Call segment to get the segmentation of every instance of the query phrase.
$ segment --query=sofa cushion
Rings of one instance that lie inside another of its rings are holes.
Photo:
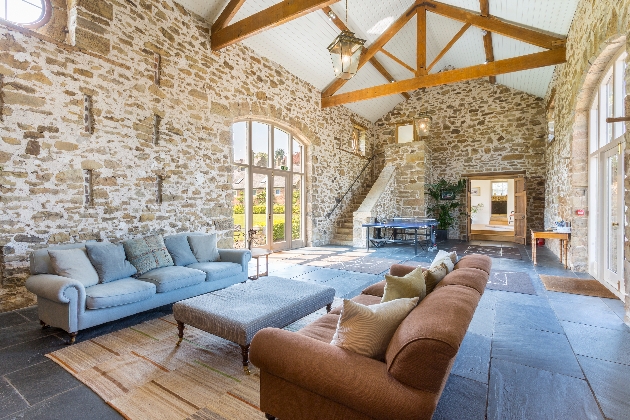
[[[457,262],[457,256],[456,252],[448,252],[441,250],[439,250],[434,259],[429,268],[429,269],[437,267],[440,263],[444,263],[447,269],[447,274],[453,271],[455,263]]]
[[[217,247],[217,237],[216,232],[212,234],[208,235],[188,236],[187,238],[191,249],[198,263],[199,262],[211,262],[220,261],[220,256]]]
[[[140,275],[157,268],[173,265],[173,261],[165,245],[162,237],[158,235],[153,235],[142,238],[127,240],[123,242],[124,248],[128,259],[138,271]]]
[[[473,268],[482,270],[489,274],[492,266],[492,261],[490,257],[484,255],[476,254],[471,254],[465,256],[459,260],[455,266],[455,269],[466,268]]]
[[[383,295],[381,302],[386,302],[402,298],[411,298],[418,297],[420,301],[426,296],[426,286],[422,268],[418,267],[407,275],[400,277],[399,276],[385,275],[386,283]]]
[[[167,267],[163,267],[152,270],[139,276],[139,279],[155,284],[157,293],[162,293],[202,283],[206,280],[206,274],[201,271],[185,267],[175,266],[171,266]]]
[[[423,275],[425,280],[426,288],[426,293],[428,294],[432,292],[437,284],[446,276],[447,272],[447,268],[446,264],[442,261],[439,265],[430,269],[423,271]]]
[[[122,244],[101,243],[86,243],[86,248],[87,254],[98,275],[100,282],[103,283],[129,277],[137,273],[136,269],[126,258],[124,248]]]
[[[485,271],[471,268],[460,268],[446,275],[442,281],[438,284],[434,290],[444,286],[455,285],[459,285],[469,287],[477,291],[481,296],[484,292],[489,276]]]
[[[339,314],[327,314],[310,323],[298,331],[299,334],[327,343],[330,343],[335,333],[339,318]]]
[[[400,382],[406,385],[435,394],[440,392],[447,379],[453,362],[480,299],[479,293],[469,287],[454,285],[446,287],[442,287],[429,294],[399,325],[388,346],[385,359],[389,373]]]
[[[49,250],[70,249],[85,248],[85,243],[75,243],[71,244],[53,245],[47,248],[40,249],[33,251],[30,255],[30,275],[43,274],[55,274],[54,268],[52,265],[48,251]]]
[[[344,298],[342,312],[334,335],[331,344],[362,355],[379,360],[383,359],[388,345],[399,324],[415,306],[419,298],[406,299],[402,298],[387,302],[369,306],[362,305]]]
[[[171,255],[175,265],[180,266],[184,266],[198,262],[190,247],[188,240],[188,234],[178,234],[164,237],[165,246]]]
[[[188,265],[187,267],[193,269],[200,270],[206,273],[206,281],[214,281],[237,275],[242,273],[242,265],[230,262],[201,262]]]
[[[383,296],[385,284],[385,280],[376,283],[369,286],[362,290],[361,294],[374,296],[381,297]]]
[[[110,282],[95,285],[86,288],[86,305],[87,309],[99,309],[124,305],[149,299],[156,294],[156,286],[148,282],[130,278],[126,278]]]
[[[49,249],[48,252],[54,271],[57,275],[74,279],[80,282],[86,287],[92,286],[98,284],[99,279],[98,274],[92,265],[88,257],[84,248],[76,248],[74,249]]]

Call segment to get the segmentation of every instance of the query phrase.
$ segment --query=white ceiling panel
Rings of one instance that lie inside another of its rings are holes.
[[[333,81],[334,75],[327,47],[340,31],[320,10],[266,31],[241,42],[261,55],[279,64],[295,75],[322,90]],[[489,0],[491,15],[507,21],[561,35],[568,33],[579,0]],[[349,17],[347,25],[358,36],[367,40],[366,47],[371,44],[413,4],[415,0],[348,0]],[[433,69],[432,74],[450,66],[460,68],[481,64],[486,60],[481,29],[470,27]],[[427,66],[464,24],[433,13],[427,13]],[[552,77],[554,66],[497,76],[497,82],[538,96],[544,96]],[[416,68],[416,18],[414,17],[386,44],[385,49],[412,67]],[[399,94],[348,105],[353,111],[373,121],[383,116],[403,99]],[[494,57],[498,60],[538,52],[540,48],[493,33]],[[203,17],[210,23],[215,21],[230,0],[176,0],[189,10]],[[342,93],[386,83],[385,79],[375,68],[368,64],[338,92]],[[404,80],[413,77],[413,73],[380,52],[374,55],[396,80]],[[282,0],[246,0],[231,24],[281,1]],[[479,13],[479,0],[441,0],[448,4]],[[345,2],[341,1],[330,6],[345,23]]]

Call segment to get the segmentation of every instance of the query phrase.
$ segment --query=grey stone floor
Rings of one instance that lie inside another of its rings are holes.
[[[555,256],[545,249],[539,249],[537,267],[532,266],[528,249],[519,246],[523,259],[493,258],[493,269],[528,273],[537,293],[533,295],[486,289],[458,355],[435,415],[434,419],[630,419],[630,328],[623,323],[623,306],[622,301],[550,292],[546,292],[537,274],[548,274],[585,278],[584,274],[564,270]],[[63,346],[67,335],[59,329],[40,330],[35,307],[0,314],[0,419],[107,419],[121,417],[95,394],[44,355]],[[416,257],[411,246],[385,247],[366,253],[364,249],[329,246],[301,249],[272,255],[269,274],[332,285],[337,291],[337,298],[353,297],[366,286],[382,279],[382,274],[369,274],[353,271],[368,265],[372,273],[395,261],[427,266],[435,254],[422,251]],[[78,342],[171,313],[170,305],[80,332]],[[456,248],[462,253],[468,244],[450,241],[439,245],[440,249]],[[481,245],[502,245],[485,242],[470,242]],[[255,263],[251,262],[250,273],[255,270]]]

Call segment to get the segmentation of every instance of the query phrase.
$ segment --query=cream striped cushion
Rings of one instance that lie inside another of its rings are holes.
[[[343,303],[343,307],[336,331],[330,344],[332,344],[365,356],[379,360],[384,358],[387,347],[400,323],[416,305],[419,302],[417,298],[403,298],[383,303],[367,306],[345,299]]]
[[[432,292],[437,284],[445,277],[448,272],[449,271],[444,260],[437,266],[424,271],[423,274],[425,280],[426,294],[428,294]]]
[[[449,252],[440,250],[436,255],[429,268],[433,268],[439,266],[442,262],[446,265],[447,269],[447,274],[453,271],[455,263],[457,262],[457,256],[456,252]]]

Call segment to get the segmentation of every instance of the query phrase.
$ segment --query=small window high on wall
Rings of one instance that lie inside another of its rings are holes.
[[[36,28],[44,25],[49,20],[51,13],[51,7],[50,0],[0,0],[0,19],[6,21],[28,28]]]
[[[414,131],[414,127],[412,123],[397,124],[396,129],[396,143],[407,143],[415,141]]]

